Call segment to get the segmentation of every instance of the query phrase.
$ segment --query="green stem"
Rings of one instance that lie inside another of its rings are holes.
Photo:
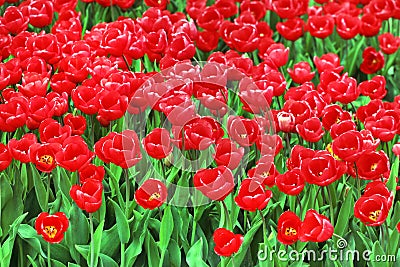
[[[47,176],[47,182],[46,195],[46,199],[45,203],[46,205],[45,210],[48,211],[49,211],[49,201],[50,189],[51,173],[48,173]]]
[[[47,266],[50,267],[51,267],[51,245],[49,241],[47,244]]]
[[[93,220],[92,213],[89,213],[90,231],[91,240],[90,251],[90,267],[94,267],[94,231]]]
[[[232,224],[231,220],[230,219],[229,212],[225,202],[223,201],[221,201],[224,211],[226,220],[227,222],[227,226],[229,230],[233,231]]]
[[[261,210],[258,209],[260,215],[262,220],[263,230],[263,235],[264,245],[265,245],[269,244],[267,242],[267,229],[266,222]]]

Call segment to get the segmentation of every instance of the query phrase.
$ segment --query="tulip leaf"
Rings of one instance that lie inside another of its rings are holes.
[[[186,261],[189,266],[190,267],[200,267],[209,266],[204,262],[203,257],[203,241],[204,240],[200,239],[198,241],[197,240],[189,250],[187,254]]]
[[[164,259],[171,236],[173,232],[174,224],[174,222],[171,210],[171,206],[167,206],[164,210],[164,212],[161,223],[159,238],[160,238],[159,247],[161,251],[161,266]]]
[[[114,208],[116,219],[117,226],[119,238],[121,242],[125,244],[129,242],[130,236],[130,232],[129,225],[127,219],[125,215],[122,211],[120,207],[116,202],[111,199],[109,199],[111,202]]]
[[[77,207],[77,205],[71,205],[69,212],[69,219],[70,223],[69,228],[70,228],[66,233],[66,243],[69,245],[72,258],[78,263],[80,263],[80,257],[77,250],[76,251],[75,245],[81,245],[89,243],[89,224],[87,219],[82,210]]]
[[[13,193],[12,188],[5,174],[6,173],[1,173],[0,176],[0,198],[1,196],[0,203],[0,209],[3,209],[8,201],[12,199],[13,197]]]
[[[345,198],[343,205],[341,206],[340,211],[338,217],[336,221],[335,230],[335,234],[342,236],[344,235],[349,223],[351,213],[352,215],[353,213],[354,201],[350,190],[346,197]]]
[[[147,232],[147,234],[145,240],[145,249],[147,256],[148,262],[148,266],[151,267],[158,267],[160,264],[160,257],[157,245],[153,237],[150,232]]]
[[[104,220],[100,222],[100,223],[96,229],[94,235],[94,240],[92,240],[91,245],[94,245],[94,266],[97,266],[99,254],[100,254],[101,244],[102,237],[104,225],[105,221]]]
[[[42,249],[41,244],[39,240],[40,236],[37,233],[35,229],[31,226],[27,224],[21,224],[18,229],[18,233],[19,237],[20,237],[32,247],[35,251],[39,253],[44,257],[46,256]]]
[[[16,219],[12,224],[10,227],[9,235],[5,242],[2,244],[1,249],[1,266],[10,266],[10,262],[12,254],[14,243],[17,233],[17,231],[20,225],[27,215],[29,213],[25,213],[16,218]]]
[[[380,241],[376,241],[373,246],[372,249],[372,253],[370,256],[370,265],[373,267],[384,267],[389,266],[387,262],[379,259],[382,259],[386,257],[387,255],[384,251],[379,242]]]
[[[47,211],[48,205],[48,203],[46,202],[46,198],[47,192],[46,194],[46,189],[39,173],[35,167],[33,166],[35,165],[31,165],[32,172],[34,184],[35,191],[39,205],[42,210]]]
[[[126,258],[128,262],[127,263],[128,266],[132,266],[135,261],[137,256],[142,252],[142,248],[144,241],[145,238],[148,232],[147,229],[148,221],[150,213],[147,210],[146,216],[142,217],[142,218],[138,224],[137,222],[137,227],[133,229],[133,239],[136,242],[132,242],[127,248],[125,252]],[[140,216],[136,216],[137,219]]]

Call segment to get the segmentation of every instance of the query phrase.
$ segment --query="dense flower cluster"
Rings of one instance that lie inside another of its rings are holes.
[[[116,8],[125,11],[137,4],[134,0],[101,0],[63,1],[28,0],[16,6],[7,0],[0,21],[0,130],[4,135],[0,148],[0,170],[5,172],[30,165],[48,176],[46,203],[38,203],[42,210],[35,223],[36,232],[50,243],[60,243],[69,226],[67,215],[57,211],[61,204],[49,206],[50,195],[62,203],[67,197],[50,193],[54,173],[61,168],[68,178],[59,175],[57,179],[69,179],[69,197],[77,207],[91,216],[112,199],[122,202],[122,194],[114,188],[125,187],[125,213],[114,207],[117,224],[124,218],[129,231],[131,212],[159,209],[161,226],[153,221],[148,223],[163,228],[162,205],[173,198],[171,184],[190,185],[201,195],[220,204],[225,210],[207,207],[212,215],[219,212],[227,217],[218,227],[212,226],[215,254],[227,258],[240,251],[248,230],[248,216],[255,221],[258,211],[265,225],[264,211],[272,207],[278,215],[272,218],[276,239],[282,244],[291,245],[297,242],[327,242],[336,232],[338,212],[322,208],[323,204],[333,206],[332,199],[350,197],[354,217],[366,226],[380,226],[387,221],[395,201],[397,173],[391,172],[400,153],[400,96],[393,96],[387,89],[390,77],[388,70],[400,46],[400,37],[390,32],[389,21],[400,19],[400,2],[395,0],[314,0],[319,5],[309,6],[309,0],[281,0],[251,1],[217,0],[209,4],[204,0],[188,0],[183,12],[172,12],[170,0],[145,0],[142,6],[148,8],[138,17],[119,16],[115,21],[94,23],[89,28],[77,6]],[[161,168],[162,178],[139,179],[138,188],[127,176],[124,183],[119,181],[115,170],[127,171],[148,160]],[[209,165],[182,171],[173,167],[175,151],[195,157],[204,152],[211,160]],[[369,40],[354,54],[327,51],[329,37],[344,43],[352,39]],[[327,45],[323,53],[296,57],[298,40],[304,38],[302,46]],[[149,114],[149,124],[139,129],[123,128],[125,114],[137,118]],[[331,198],[331,190],[339,184],[344,193]],[[203,215],[195,209],[190,218],[197,221]],[[206,236],[193,225],[192,247],[196,234]],[[191,59],[205,60],[203,65],[192,64]],[[276,23],[270,23],[266,16],[278,18]],[[146,244],[156,243],[153,238],[146,237]],[[129,190],[132,183],[137,190],[131,195]],[[233,205],[228,211],[225,201]],[[121,240],[121,248],[125,249],[125,242]],[[237,220],[233,225],[230,216]],[[136,202],[131,206],[130,197]]]

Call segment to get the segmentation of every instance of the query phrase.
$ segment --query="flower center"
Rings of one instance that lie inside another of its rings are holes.
[[[381,210],[375,210],[377,211],[370,212],[369,215],[369,219],[375,222],[377,221],[381,212]]]
[[[149,201],[151,201],[155,199],[159,199],[161,197],[160,193],[156,192],[154,193],[149,197]]]
[[[239,135],[242,139],[247,138],[248,135],[246,134],[241,134]]]
[[[56,236],[57,232],[57,230],[55,226],[45,226],[44,229],[45,233],[47,234],[49,238],[54,238]]]
[[[293,236],[297,235],[297,231],[293,228],[291,227],[287,227],[285,230],[285,235],[288,236]]]
[[[270,174],[269,172],[263,172],[261,176],[264,178],[268,177]]]
[[[52,165],[54,160],[52,156],[48,155],[43,155],[39,158],[39,162],[50,165]]]
[[[375,171],[378,165],[379,164],[375,163],[371,165],[371,171]]]

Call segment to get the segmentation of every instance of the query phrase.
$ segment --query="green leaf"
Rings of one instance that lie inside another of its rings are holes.
[[[384,267],[389,266],[388,263],[389,262],[379,261],[379,259],[386,256],[386,254],[380,244],[379,241],[376,241],[373,246],[372,249],[372,253],[370,256],[370,263],[372,267]]]
[[[94,266],[97,266],[99,254],[100,254],[101,244],[101,242],[103,231],[105,221],[104,220],[100,222],[100,223],[96,229],[94,235],[94,240],[91,241],[91,245],[94,245]],[[90,260],[91,259],[88,259],[88,264]]]
[[[172,214],[171,210],[171,206],[167,206],[164,210],[164,213],[162,218],[160,232],[159,236],[160,240],[159,245],[161,251],[166,250],[167,247],[171,236],[173,231],[174,223]]]
[[[87,219],[82,210],[75,205],[71,205],[69,212],[69,217],[70,225],[68,230],[66,233],[66,242],[70,250],[71,255],[75,262],[80,263],[80,257],[78,252],[75,248],[75,245],[81,245],[89,243],[89,224]]]
[[[336,219],[335,231],[334,231],[337,235],[342,236],[344,235],[349,224],[350,217],[353,213],[354,203],[353,195],[352,197],[351,191],[348,191],[347,197],[346,195],[345,198],[343,205],[341,206],[339,214],[337,220]]]
[[[128,222],[126,217],[117,203],[111,199],[109,199],[112,204],[114,208],[116,218],[116,222],[118,231],[119,238],[121,242],[125,244],[129,242],[130,236],[130,230]]]
[[[29,213],[25,213],[21,215],[12,223],[10,227],[9,236],[6,240],[1,247],[1,266],[10,266],[10,262],[13,249],[14,243],[17,233],[18,228],[21,223],[27,215]]]
[[[35,251],[39,253],[44,257],[46,256],[42,249],[41,244],[39,238],[41,238],[37,233],[35,229],[31,226],[27,224],[21,224],[18,229],[18,235],[33,248],[35,249]]]
[[[6,173],[1,173],[0,176],[0,192],[1,202],[0,209],[3,209],[7,202],[13,198],[13,193],[12,188],[5,174]]]
[[[39,173],[34,165],[31,165],[32,172],[34,184],[34,187],[36,195],[39,205],[42,210],[47,210],[48,204],[46,201],[46,197],[47,193],[46,194],[46,189]]]
[[[151,267],[158,267],[160,263],[160,256],[158,250],[157,245],[155,241],[150,232],[147,232],[147,234],[145,240],[145,248],[147,256],[148,262],[148,266]]]
[[[186,261],[189,266],[190,267],[200,267],[209,266],[204,262],[203,257],[203,240],[201,239],[195,242],[195,243],[189,250],[187,254]]]

